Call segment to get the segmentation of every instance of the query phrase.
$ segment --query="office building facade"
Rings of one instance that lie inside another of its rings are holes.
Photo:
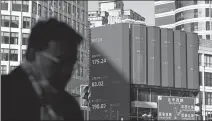
[[[212,38],[211,27],[211,19],[212,15],[211,8],[211,1],[207,0],[199,1],[194,1],[155,1],[155,25],[164,28],[169,28],[191,32],[194,32],[198,34],[200,38],[204,38],[198,43],[200,44],[199,51],[199,56],[200,86],[200,99],[202,103],[202,111],[203,119],[211,119],[211,111],[212,109],[210,101],[210,88],[211,88],[209,76],[210,76],[210,64],[211,46],[210,42]],[[204,80],[206,81],[201,81]]]
[[[212,44],[211,40],[202,39],[200,42],[199,51],[199,70],[200,76],[199,80],[200,84],[200,102],[202,102],[202,114],[204,117],[203,119],[207,120],[211,120],[212,118],[212,96],[211,98],[212,90],[211,80],[212,70],[212,65],[211,67],[212,59]]]
[[[205,39],[212,39],[211,26],[211,17],[212,10],[211,5],[212,7],[210,0],[206,0],[200,1],[193,0],[189,1],[155,1],[155,25],[164,28],[172,28],[177,30],[181,30],[185,31],[198,33],[199,37]]]
[[[116,2],[110,1],[99,1],[99,10],[97,11],[89,11],[88,16],[88,20],[91,22],[90,27],[96,27],[103,26],[109,24],[109,25],[113,24],[122,23],[132,23],[145,24],[145,18],[136,12],[131,9],[124,10],[124,5],[123,1],[114,1]]]
[[[199,77],[198,54],[198,43],[199,39],[197,34],[177,30],[173,31],[172,29],[160,29],[159,27],[147,26],[139,24],[119,23],[120,24],[108,25],[99,27],[91,28],[92,41],[91,58],[92,62],[91,67],[91,77],[90,81],[91,93],[91,118],[97,120],[103,119],[107,120],[111,119],[115,120],[122,118],[125,120],[141,120],[147,118],[147,117],[157,119],[158,96],[169,96],[188,97],[195,98],[197,104],[199,100]],[[95,108],[96,104],[104,104],[108,106],[101,108]],[[101,72],[97,71],[101,68],[105,68]],[[110,49],[115,47],[117,51]],[[112,88],[116,87],[116,91]],[[128,102],[130,96],[130,104]],[[127,113],[130,113],[127,117]]]

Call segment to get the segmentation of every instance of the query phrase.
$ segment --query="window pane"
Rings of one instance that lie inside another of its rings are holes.
[[[37,14],[37,3],[33,1],[32,6],[32,12],[33,14]]]
[[[1,32],[1,36],[2,40],[1,38],[1,44],[9,44],[9,32]]]
[[[38,4],[38,15],[41,16],[41,6],[42,5]]]
[[[19,26],[19,16],[11,16],[11,20],[12,18],[11,23],[11,27],[16,28],[20,27]]]
[[[32,18],[28,17],[23,17],[23,28],[28,28],[29,30],[30,26],[30,19]]]
[[[4,61],[8,61],[9,59],[9,49],[3,48],[1,50],[1,60]]]
[[[5,65],[1,65],[1,74],[3,75],[7,74],[7,66]]]
[[[1,1],[1,10],[8,10],[8,2],[6,1]]]
[[[1,18],[1,26],[4,27],[9,27],[10,23],[8,22],[10,22],[10,18],[9,17],[11,16],[6,15],[2,15]]]
[[[22,7],[22,11],[25,12],[29,12],[29,2],[27,1],[21,1],[23,2]]]
[[[10,44],[16,44],[17,46],[18,42],[18,33],[11,33]]]
[[[10,49],[10,61],[18,61],[18,50],[16,49]]]
[[[14,1],[12,4],[12,11],[20,11],[21,13],[21,1],[16,1],[16,4]],[[20,3],[17,3],[18,2]]]
[[[28,43],[28,38],[29,34],[23,33],[22,36],[22,45],[27,45]]]

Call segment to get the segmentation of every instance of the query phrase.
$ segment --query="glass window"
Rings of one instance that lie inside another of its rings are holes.
[[[29,34],[25,33],[24,33],[22,35],[22,45],[27,45],[28,44],[28,40]]]
[[[202,39],[202,35],[198,35],[199,39]]]
[[[43,17],[47,19],[48,17],[48,11],[47,7],[42,7],[44,8],[43,11],[44,11],[43,14],[44,14]]]
[[[22,11],[25,12],[29,12],[29,1],[21,1],[23,2],[22,7]]]
[[[30,22],[31,18],[29,17],[23,17],[23,28],[30,28],[30,24],[31,20]]]
[[[206,94],[206,105],[212,105],[212,93],[210,92],[205,92]]]
[[[52,17],[53,16],[53,12],[50,8],[49,10],[49,17]]]
[[[205,12],[206,17],[209,17],[209,8],[207,8],[206,7]]]
[[[16,28],[20,27],[19,26],[19,16],[11,16],[11,27]]]
[[[18,50],[16,49],[10,49],[10,61],[18,61]]]
[[[59,20],[62,21],[62,14],[59,14]]]
[[[7,66],[5,65],[1,65],[1,74],[3,75],[7,74]]]
[[[210,30],[210,22],[208,20],[206,23],[206,30]]]
[[[62,1],[60,0],[59,3],[59,11],[62,11],[62,7],[63,9],[62,5]]]
[[[6,0],[2,0],[1,3],[1,10],[8,10],[8,1]]]
[[[193,9],[191,10],[187,10],[182,12],[176,13],[175,18],[176,16],[176,21],[179,21],[188,19],[197,18],[198,16],[198,9]]]
[[[179,8],[183,7],[197,4],[197,0],[192,0],[190,1],[177,1],[175,2],[176,8],[176,9]]]
[[[38,15],[41,16],[41,6],[42,5],[38,4]]]
[[[12,11],[20,11],[21,13],[21,7],[22,1],[12,1]]]
[[[160,5],[156,5],[155,8],[155,14],[163,13],[166,12],[170,12],[174,10],[175,10],[175,3],[173,2],[174,3],[169,3]]]
[[[1,44],[9,44],[9,36],[10,38],[9,32],[3,32],[2,30],[1,35],[1,39],[2,37],[1,42]]]
[[[203,65],[202,64],[202,54],[198,54],[199,60],[199,66]]]
[[[152,91],[151,94],[151,102],[157,102],[157,96],[158,96],[156,91]]]
[[[212,73],[205,72],[204,76],[205,80],[205,86],[212,86]],[[202,76],[201,75],[201,77],[202,77]]]
[[[4,27],[9,27],[10,25],[9,26],[10,22],[9,24],[10,20],[10,16],[8,15],[2,15],[1,18],[1,26]]]
[[[77,8],[77,17],[80,18],[80,8]]]
[[[86,34],[84,32],[84,30],[85,28],[83,27],[86,27],[82,24],[82,35]]]
[[[206,35],[206,39],[210,40],[210,35]]]
[[[17,45],[18,43],[18,33],[16,32],[11,32],[10,44],[14,44]]]
[[[54,7],[58,8],[58,1],[54,1]]]
[[[198,18],[198,9],[194,9],[194,18]]]
[[[209,4],[209,0],[205,0],[205,3],[208,4]]]
[[[73,5],[73,13],[76,18],[76,6]]]
[[[64,18],[64,22],[67,23],[69,23],[67,21],[67,17],[65,15]]]
[[[71,5],[72,4],[68,3],[68,14],[71,14]]]
[[[54,16],[57,20],[58,14],[55,10],[54,12]]]
[[[9,49],[5,48],[1,48],[1,60],[4,61],[8,61],[9,59]]]
[[[22,50],[22,62],[25,58],[26,54],[26,50]]]
[[[64,13],[67,13],[67,3],[68,2],[64,1]]]
[[[37,3],[33,1],[32,2],[32,12],[33,14],[37,14]]]
[[[77,21],[73,20],[73,28],[76,29],[76,22]]]
[[[68,25],[72,26],[72,23],[71,18],[68,18]]]
[[[31,27],[33,27],[35,25],[36,21],[36,19],[32,17],[31,20],[32,18],[31,23]]]
[[[171,24],[175,23],[175,16],[173,15],[169,15],[171,16],[167,16],[156,18],[155,21],[156,26],[167,25],[167,24]]]

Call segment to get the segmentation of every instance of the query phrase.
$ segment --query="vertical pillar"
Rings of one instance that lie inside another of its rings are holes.
[[[205,77],[204,79],[205,75],[204,77],[205,73],[205,66],[204,62],[205,64],[204,56],[206,55],[202,54],[202,59],[203,61],[202,60],[203,64],[202,79],[202,85],[203,89],[202,96],[202,106],[199,107],[203,108],[202,116],[204,121],[205,119]]]

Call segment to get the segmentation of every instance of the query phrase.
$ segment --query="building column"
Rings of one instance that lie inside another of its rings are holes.
[[[202,54],[202,63],[203,61],[202,65],[203,69],[202,74],[202,85],[203,89],[202,94],[202,108],[203,108],[202,112],[203,120],[205,120],[205,111],[206,113],[205,108],[205,77],[204,79],[205,75],[204,77],[205,73],[205,66],[204,61],[205,63],[204,56],[206,55]]]

